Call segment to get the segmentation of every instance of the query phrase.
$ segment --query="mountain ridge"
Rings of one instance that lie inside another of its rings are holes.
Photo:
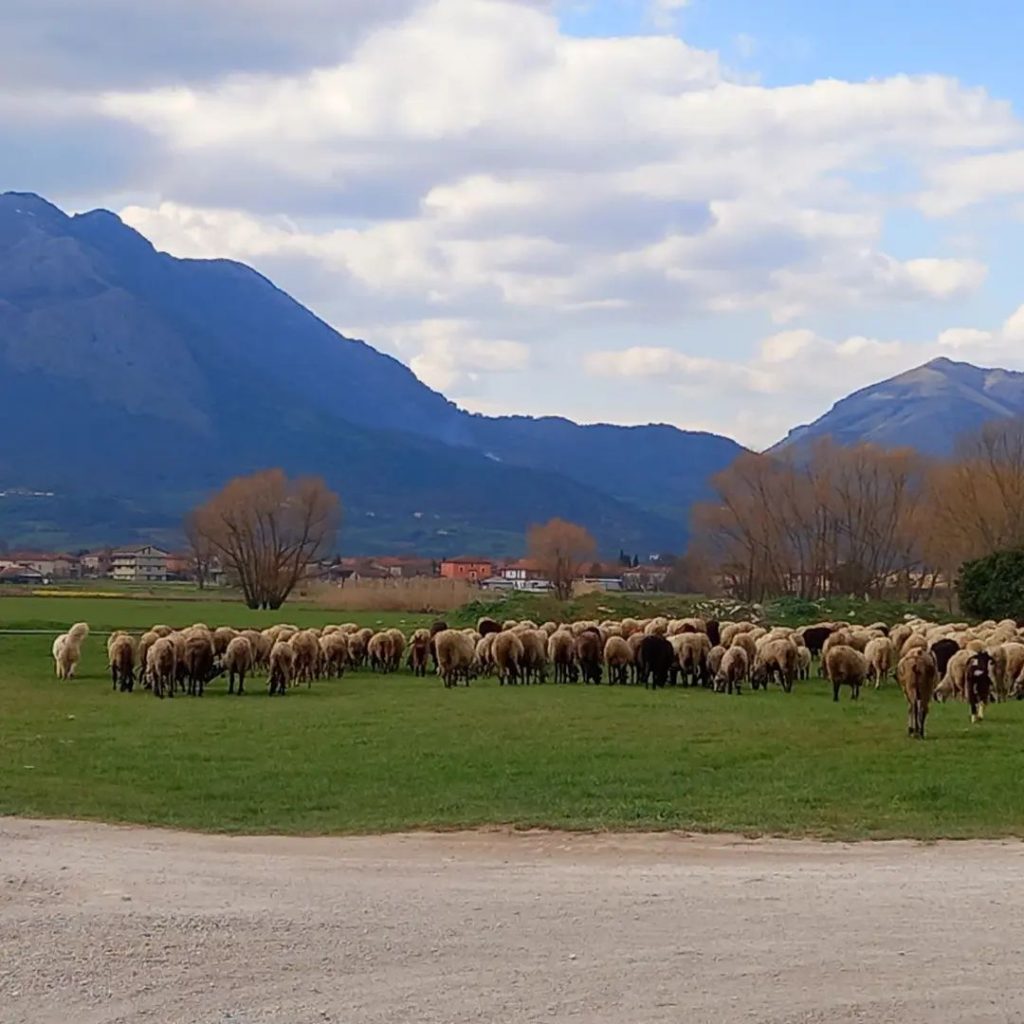
[[[560,418],[485,417],[467,413],[421,383],[407,366],[360,341],[346,338],[251,267],[228,260],[182,260],[162,252],[108,210],[69,215],[32,193],[4,193],[0,206],[0,429],[30,440],[0,454],[0,487],[57,491],[45,514],[0,502],[0,538],[23,542],[122,540],[174,535],[187,507],[233,474],[278,463],[290,472],[318,472],[339,490],[347,510],[341,545],[349,551],[413,550],[444,555],[475,547],[485,553],[517,553],[530,523],[555,514],[577,519],[593,530],[604,550],[652,551],[683,548],[688,507],[708,493],[706,480],[744,449],[727,438],[665,426],[578,425]],[[613,454],[627,464],[622,473],[607,472]],[[71,510],[90,509],[90,523],[76,521]],[[109,508],[110,523],[97,522],[96,506]],[[659,488],[652,487],[654,465],[661,467]]]

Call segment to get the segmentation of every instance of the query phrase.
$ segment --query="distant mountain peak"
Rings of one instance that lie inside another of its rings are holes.
[[[922,365],[860,390],[840,400],[824,415],[812,423],[794,428],[773,450],[808,443],[819,437],[831,436],[840,443],[853,444],[866,441],[886,447],[912,447],[931,455],[947,455],[953,451],[958,440],[991,420],[1024,415],[1024,374],[999,368],[985,368],[941,355]]]

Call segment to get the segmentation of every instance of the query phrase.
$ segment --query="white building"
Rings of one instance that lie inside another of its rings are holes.
[[[166,582],[168,573],[168,561],[169,553],[151,545],[147,545],[136,549],[121,549],[113,551],[111,563],[111,575],[114,580],[144,582]]]

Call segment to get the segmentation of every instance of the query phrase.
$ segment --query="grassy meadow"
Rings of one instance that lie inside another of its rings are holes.
[[[700,690],[567,686],[501,688],[490,679],[447,692],[437,680],[361,673],[294,689],[285,698],[268,698],[263,677],[252,680],[245,698],[228,697],[224,680],[214,682],[203,699],[156,700],[148,692],[112,693],[101,636],[87,641],[78,679],[60,683],[53,677],[49,635],[0,635],[0,814],[94,819],[237,833],[349,833],[504,824],[582,829],[675,829],[854,838],[1024,835],[1024,808],[1015,783],[1024,765],[1024,702],[994,706],[984,724],[973,728],[962,703],[933,707],[924,744],[905,738],[905,704],[894,684],[835,706],[823,681],[800,682],[791,696],[778,690],[727,697]],[[0,598],[0,628],[54,629],[83,618],[96,629],[196,622],[259,626],[282,619],[311,626],[339,620],[337,613],[291,605],[281,613],[253,613],[234,603],[77,596]],[[431,617],[377,612],[349,617],[367,624],[417,626]]]

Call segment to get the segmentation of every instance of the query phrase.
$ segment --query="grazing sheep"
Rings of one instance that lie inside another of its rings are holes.
[[[868,666],[863,654],[848,645],[835,645],[825,655],[826,675],[832,684],[834,701],[838,703],[840,687],[847,684],[851,689],[852,699],[858,700],[861,687],[866,680]]]
[[[603,641],[596,627],[592,627],[582,632],[576,637],[574,647],[574,659],[579,668],[580,676],[585,684],[599,685],[602,680]]]
[[[213,631],[212,638],[216,657],[223,657],[231,640],[238,636],[239,632],[231,627],[221,626]]]
[[[292,682],[294,672],[296,657],[295,651],[289,640],[277,640],[271,650],[269,660],[269,695],[285,695]]]
[[[766,689],[769,683],[776,678],[786,693],[791,692],[798,672],[799,664],[799,657],[797,645],[787,638],[768,640],[760,646],[756,653],[750,675],[751,685],[755,690],[759,687]]]
[[[874,682],[875,689],[879,688],[883,682],[887,680],[895,664],[895,651],[889,637],[879,636],[870,640],[865,648],[864,653],[868,666],[868,679]]]
[[[362,668],[365,662],[367,655],[366,644],[360,632],[348,634],[349,661],[353,668],[357,670]]]
[[[148,651],[158,639],[160,639],[159,635],[152,631],[148,631],[143,633],[139,640],[137,650],[137,662],[142,683],[145,689],[151,689],[151,682],[146,670]]]
[[[726,652],[726,648],[720,646],[713,646],[707,657],[708,671],[713,679],[717,677],[723,659]]]
[[[930,647],[931,652],[936,661],[937,668],[940,678],[945,674],[950,661],[961,649],[961,645],[954,639],[947,637],[943,637],[932,643]]]
[[[715,679],[714,684],[716,692],[737,693],[741,693],[741,683],[748,677],[749,669],[749,664],[745,647],[738,645],[734,645],[724,652]]]
[[[320,637],[321,658],[324,674],[329,678],[342,678],[348,662],[349,652],[349,636],[339,630]]]
[[[683,684],[691,686],[706,685],[710,679],[707,663],[707,657],[711,650],[710,640],[705,633],[694,631],[680,634],[671,640],[677,656],[677,661]]]
[[[134,689],[136,648],[133,638],[125,632],[113,633],[107,643],[108,661],[111,670],[112,688],[116,691],[119,687],[122,692],[130,692]]]
[[[675,663],[675,652],[670,642],[662,636],[648,633],[640,643],[636,657],[638,679],[646,687],[665,688]]]
[[[272,644],[262,632],[252,629],[242,630],[240,635],[248,640],[253,654],[254,668],[262,668],[266,666]]]
[[[367,646],[367,657],[372,671],[386,673],[390,670],[393,654],[393,640],[389,632],[374,633]]]
[[[147,651],[146,670],[154,695],[162,699],[165,695],[173,698],[177,669],[177,658],[175,645],[169,636],[158,638]]]
[[[983,720],[986,705],[990,702],[993,683],[993,660],[987,652],[979,652],[970,656],[965,669],[965,696],[970,708],[971,720],[972,724]]]
[[[811,652],[806,646],[797,644],[798,664],[798,678],[801,680],[808,680],[811,678],[812,664],[812,656]]]
[[[303,681],[307,683],[307,688],[311,687],[312,680],[319,675],[320,650],[319,637],[311,630],[304,630],[294,633],[287,642],[291,645],[295,655],[291,679],[292,685],[297,685]]]
[[[908,736],[924,739],[925,733],[925,723],[931,698],[935,689],[938,673],[934,657],[926,648],[914,647],[900,661],[897,667],[897,678],[908,704]]]
[[[494,639],[498,634],[494,633],[488,633],[477,641],[475,648],[475,665],[478,672],[484,675],[494,675],[495,673],[492,651]]]
[[[629,670],[633,663],[633,653],[628,642],[620,636],[611,636],[605,643],[603,655],[605,664],[608,670],[608,676],[609,684],[615,684],[626,685]]]
[[[501,625],[495,619],[488,617],[483,617],[478,620],[476,630],[482,637],[490,633],[497,633],[502,631]]]
[[[410,638],[408,664],[416,678],[426,677],[431,651],[431,635],[428,629],[417,629]]]
[[[831,626],[825,625],[815,625],[806,627],[799,631],[803,639],[805,645],[813,655],[821,657],[824,645],[833,632]]]
[[[575,639],[572,633],[566,629],[558,629],[548,638],[548,659],[554,668],[554,679],[556,684],[575,682],[577,677],[574,651],[575,645]]]
[[[735,634],[729,644],[725,645],[727,649],[733,646],[741,646],[746,652],[748,659],[748,663],[752,666],[754,665],[757,657],[757,645],[755,640],[750,636],[749,632],[743,632]]]
[[[500,685],[508,684],[513,685],[519,683],[521,665],[524,655],[524,650],[522,641],[517,633],[512,631],[507,631],[495,635],[491,648],[493,661],[497,671]]]
[[[195,630],[185,639],[184,668],[190,696],[203,696],[205,686],[215,675],[215,657],[213,640],[210,634],[201,630]]]
[[[540,628],[520,630],[518,634],[523,647],[522,669],[525,682],[542,684],[546,682],[547,660],[547,636]]]
[[[469,637],[459,631],[447,629],[433,636],[437,662],[437,671],[447,689],[456,686],[460,678],[464,679],[468,686],[475,656],[475,649]],[[494,634],[495,638],[503,634]]]
[[[238,680],[238,696],[244,695],[244,683],[246,675],[254,669],[255,657],[250,639],[240,635],[231,638],[225,650],[222,659],[223,668],[227,671],[229,680],[229,694],[233,694],[236,676]]]
[[[399,669],[406,645],[406,640],[402,631],[396,628],[392,628],[386,631],[386,635],[390,637],[390,657],[387,666],[387,672],[395,672]]]
[[[949,659],[944,675],[940,676],[941,681],[934,689],[934,696],[940,703],[950,698],[959,699],[965,698],[966,674],[967,665],[972,656],[972,651],[960,650]],[[932,652],[933,661],[936,661],[936,671],[938,675],[937,660]]]

